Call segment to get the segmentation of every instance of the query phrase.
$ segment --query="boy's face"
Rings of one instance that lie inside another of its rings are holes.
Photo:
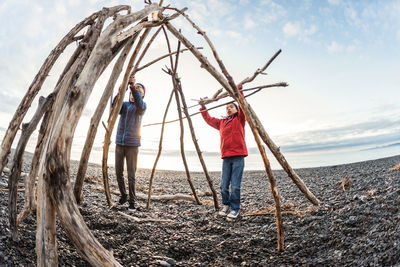
[[[226,106],[226,110],[227,116],[230,116],[238,112],[238,110],[237,110],[235,105],[232,103],[231,103]]]

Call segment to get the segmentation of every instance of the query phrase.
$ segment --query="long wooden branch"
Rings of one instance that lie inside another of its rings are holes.
[[[36,129],[37,125],[45,112],[49,109],[53,102],[55,97],[54,92],[46,98],[42,97],[39,98],[39,104],[37,109],[34,115],[29,123],[22,125],[22,133],[20,138],[16,149],[14,153],[13,162],[11,169],[11,173],[8,180],[9,190],[10,188],[8,205],[9,211],[9,220],[11,233],[11,237],[13,241],[18,241],[17,222],[17,189],[18,183],[21,173],[23,162],[23,157],[25,150],[25,148],[33,131]]]
[[[169,55],[173,55],[177,53],[176,51],[169,53],[155,59],[136,69],[137,72],[142,70],[161,60],[165,58],[171,56]],[[184,51],[188,51],[188,49],[182,49],[181,48],[180,53],[186,52]],[[202,47],[197,47],[197,49],[202,49]]]
[[[229,101],[210,108],[208,108],[205,110],[200,111],[190,114],[189,117],[191,117],[199,114],[206,111],[212,110],[218,108],[222,106],[226,106],[228,104],[233,103],[236,101],[234,100],[230,101]],[[144,127],[153,126],[163,124],[161,123],[150,123],[152,124],[148,124],[141,126]],[[245,96],[244,97],[246,98],[260,91],[262,89],[259,89]],[[166,121],[165,124],[171,123],[179,121],[179,119],[173,119],[175,120]],[[186,116],[182,118],[185,119],[187,119],[187,116]]]
[[[133,45],[135,38],[131,38],[125,46],[118,59],[114,66],[108,82],[106,86],[102,96],[96,109],[91,119],[84,147],[82,151],[79,165],[75,182],[74,187],[74,195],[78,205],[83,199],[82,191],[83,183],[87,168],[91,150],[92,148],[97,131],[99,123],[106,107],[107,101],[112,95],[113,89],[119,76],[122,71],[123,65]]]
[[[207,97],[201,98],[203,101],[204,105],[206,105],[210,103],[218,101],[221,99],[228,97],[230,95],[226,92],[225,92],[221,94],[221,89],[220,89],[210,98]],[[280,82],[280,83],[265,85],[250,88],[239,90],[239,91],[243,92],[255,90],[259,91],[262,89],[270,88],[275,87],[286,87],[289,85],[288,84],[284,82]],[[189,107],[187,108],[192,108],[200,105],[198,104],[196,104]]]
[[[183,107],[183,111],[187,119],[191,134],[192,140],[194,144],[201,164],[213,197],[215,211],[219,211],[219,206],[218,201],[217,194],[210,176],[209,175],[199,144],[198,144],[196,135],[194,130],[193,123],[188,112],[188,110],[185,98],[182,87],[180,81],[177,77],[174,77],[176,81],[177,89],[180,95],[182,102]]]
[[[174,89],[174,93],[177,106],[177,110],[179,118],[180,126],[180,147],[182,159],[185,169],[187,180],[191,189],[197,204],[201,205],[200,199],[198,197],[194,186],[192,181],[185,154],[184,145],[184,127],[182,118],[182,114],[178,90],[177,71],[179,55],[180,47],[181,44],[178,40],[178,46],[174,65],[173,60],[171,55],[170,57],[170,62],[171,68],[169,71],[172,81]],[[163,26],[163,31],[165,35],[169,52],[171,52],[170,44],[169,41],[168,36]]]
[[[163,138],[165,125],[166,118],[174,93],[174,89],[172,89],[163,117],[163,119],[160,136],[159,143],[158,152],[156,156],[155,162],[154,162],[149,181],[148,195],[146,205],[146,209],[150,209],[150,205],[152,190],[152,186],[155,172],[158,161],[161,155],[162,149]]]
[[[283,251],[283,229],[281,212],[280,205],[279,195],[275,179],[272,173],[269,161],[265,152],[264,148],[258,135],[257,129],[254,122],[252,117],[248,110],[248,104],[244,97],[240,94],[238,89],[231,75],[230,75],[211,42],[203,31],[198,27],[192,23],[201,35],[206,39],[210,46],[213,52],[214,57],[219,65],[222,72],[226,78],[229,84],[230,88],[233,92],[234,97],[238,102],[240,106],[242,112],[244,112],[247,121],[252,131],[259,150],[261,154],[270,184],[272,193],[274,200],[276,212],[275,211],[277,225],[277,229],[278,251]]]
[[[10,123],[2,141],[0,156],[0,174],[7,163],[7,159],[13,141],[17,131],[33,100],[41,88],[42,85],[47,77],[49,72],[58,58],[69,44],[74,41],[74,36],[80,32],[84,28],[88,25],[93,24],[93,22],[98,16],[100,12],[96,12],[79,23],[66,34],[52,51],[46,59],[43,65],[42,65],[18,107]]]

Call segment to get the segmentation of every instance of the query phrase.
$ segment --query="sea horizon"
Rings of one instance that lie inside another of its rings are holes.
[[[280,149],[282,153],[291,167],[296,169],[301,168],[310,168],[346,164],[400,155],[400,141],[393,141],[384,143],[381,142],[364,144],[351,144],[326,147],[326,145],[317,146],[297,145],[294,149],[294,146],[282,146]],[[173,150],[164,148],[161,153],[156,169],[159,170],[168,170],[185,171],[180,150],[175,149]],[[143,145],[139,150],[138,163],[138,168],[148,169],[152,169],[158,152],[158,147],[153,149]],[[257,148],[253,147],[248,147],[249,154],[245,159],[245,171],[250,171],[265,170],[263,162]],[[208,170],[209,171],[221,171],[222,167],[222,160],[218,151],[201,151]],[[185,154],[188,165],[189,171],[196,172],[203,170],[196,151],[190,150],[185,150]],[[103,148],[100,141],[94,143],[88,162],[101,165]],[[79,161],[85,138],[83,137],[74,139],[71,151],[71,160]],[[278,170],[282,169],[279,163],[265,145],[272,170]],[[108,162],[108,166],[114,166],[115,162],[114,157],[115,148],[113,143],[109,147]],[[33,153],[35,148],[37,135],[35,133],[28,143],[26,149],[27,152]],[[18,133],[11,148],[15,148],[19,138]],[[5,129],[0,129],[0,140],[2,140],[5,132]]]

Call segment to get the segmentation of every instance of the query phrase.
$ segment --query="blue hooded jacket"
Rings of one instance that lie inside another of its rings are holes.
[[[141,141],[140,143],[141,137],[140,130],[142,117],[147,107],[139,91],[138,91],[134,93],[133,92],[134,102],[123,102],[120,112],[120,116],[116,138],[116,144],[126,146],[141,146]]]

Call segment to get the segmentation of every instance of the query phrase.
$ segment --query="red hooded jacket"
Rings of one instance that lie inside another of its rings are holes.
[[[243,112],[239,109],[238,113],[231,116],[233,117],[222,119],[218,119],[210,116],[207,110],[201,113],[204,119],[208,124],[216,129],[220,131],[220,142],[221,158],[233,156],[247,156],[248,154],[246,145],[245,140],[245,116]],[[200,111],[206,110],[206,106],[201,106]]]

